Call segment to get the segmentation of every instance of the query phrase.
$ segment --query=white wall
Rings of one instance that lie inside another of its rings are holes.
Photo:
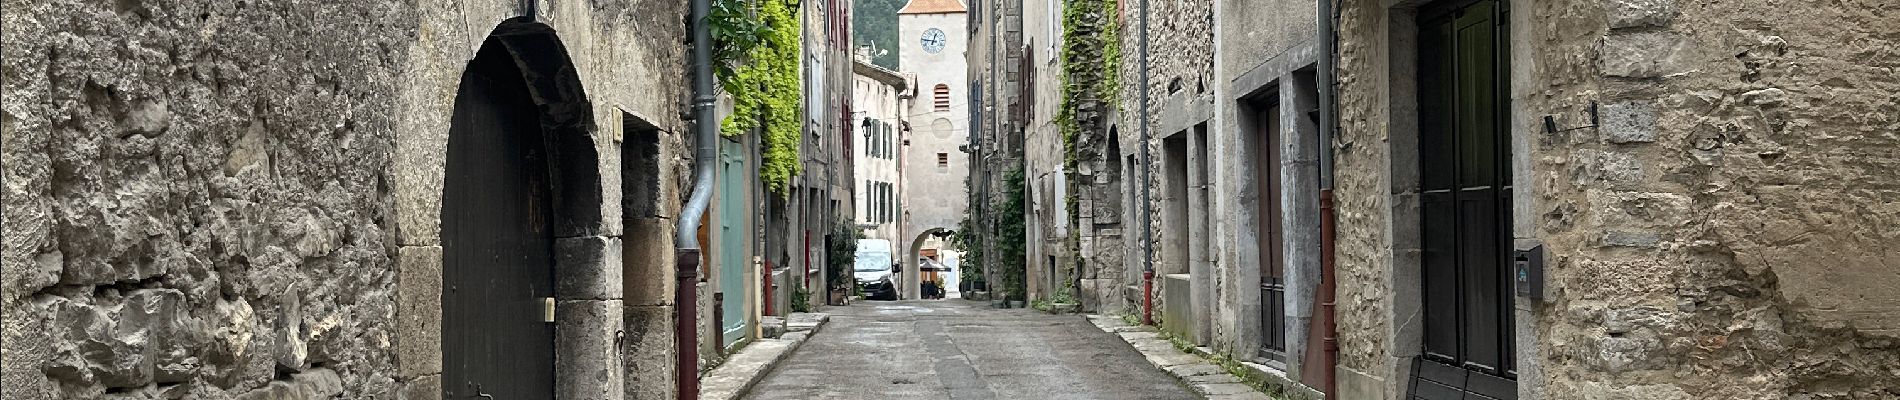
[[[954,228],[963,217],[967,203],[964,180],[968,170],[968,156],[958,149],[968,141],[968,85],[964,52],[967,47],[966,18],[964,13],[899,14],[900,70],[916,75],[917,97],[911,102],[907,116],[913,129],[908,136],[912,143],[904,148],[904,188],[904,208],[909,214],[903,231],[910,236],[935,228]],[[947,43],[939,53],[925,52],[919,39],[930,27],[943,30]],[[948,111],[935,111],[933,90],[940,83],[950,88]],[[938,153],[947,155],[947,165],[938,166]]]

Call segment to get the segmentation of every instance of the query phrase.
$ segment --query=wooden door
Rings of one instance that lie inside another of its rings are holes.
[[[516,399],[553,397],[554,325],[545,319],[546,301],[553,297],[552,210],[549,162],[540,125],[540,113],[511,57],[492,40],[469,65],[456,99],[448,145],[441,226],[443,254],[442,289],[443,390],[446,398],[485,398]]]
[[[1260,279],[1261,311],[1259,317],[1262,330],[1260,352],[1262,357],[1284,361],[1286,351],[1285,282],[1281,221],[1282,217],[1279,136],[1279,106],[1270,102],[1257,107],[1255,141],[1255,184],[1258,189],[1256,223],[1259,228],[1257,233],[1258,264]]]
[[[1421,13],[1419,63],[1421,226],[1424,331],[1423,350],[1413,394],[1420,398],[1515,398],[1513,303],[1509,274],[1511,190],[1510,186],[1506,40],[1503,7],[1494,0],[1460,2]]]
[[[723,346],[729,346],[746,337],[746,277],[750,265],[747,255],[746,247],[749,242],[749,224],[751,212],[755,210],[746,190],[749,177],[744,146],[734,141],[720,140],[719,204],[716,209],[720,228],[718,237],[717,258],[719,271],[718,280],[718,290],[724,294],[720,309]]]

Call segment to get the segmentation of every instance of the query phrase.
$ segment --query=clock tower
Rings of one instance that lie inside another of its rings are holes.
[[[955,229],[964,216],[968,197],[963,189],[970,166],[968,154],[961,149],[968,141],[970,84],[967,78],[966,50],[969,37],[965,7],[959,0],[911,0],[897,12],[899,71],[916,79],[911,86],[914,94],[903,113],[910,129],[902,133],[902,171],[901,230],[893,244],[902,252],[897,256],[908,267],[902,272],[906,293],[918,293],[917,257],[922,255],[921,249],[938,249],[939,261],[954,262],[933,234],[943,234]],[[946,272],[938,275],[956,276],[957,272]],[[946,279],[945,285],[954,285],[955,281]]]

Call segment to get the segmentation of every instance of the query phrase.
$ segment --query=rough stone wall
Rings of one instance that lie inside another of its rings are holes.
[[[1529,306],[1529,350],[1519,360],[1540,370],[1523,381],[1550,398],[1889,398],[1900,395],[1900,346],[1895,343],[1896,272],[1881,261],[1896,253],[1896,151],[1896,87],[1895,6],[1884,2],[1602,1],[1513,1],[1513,122],[1518,174],[1517,235],[1546,245],[1550,289],[1547,301]],[[1393,17],[1378,0],[1342,3],[1339,76],[1338,225],[1341,366],[1384,378],[1388,395],[1401,378],[1387,375],[1387,354],[1411,352],[1390,341],[1394,317],[1394,271],[1394,235],[1405,235],[1392,192],[1395,134],[1389,104],[1411,74],[1392,70],[1387,48],[1409,39],[1387,31]],[[1552,116],[1562,133],[1543,130],[1542,117]],[[1589,127],[1591,102],[1597,103],[1598,127]]]
[[[8,399],[243,395],[249,392],[300,391],[318,396],[391,397],[396,389],[391,346],[395,314],[392,221],[386,175],[394,138],[397,76],[415,28],[414,11],[400,4],[363,1],[308,8],[277,2],[149,2],[9,1],[3,6],[5,171],[4,294],[4,385]]]
[[[1589,102],[1598,101],[1599,128],[1533,136],[1528,183],[1536,194],[1529,218],[1550,251],[1555,301],[1536,311],[1548,393],[1611,393],[1640,398],[1894,398],[1900,390],[1900,272],[1889,260],[1900,250],[1900,136],[1900,76],[1900,7],[1890,2],[1714,2],[1607,0],[1540,2],[1529,8],[1537,35],[1515,41],[1531,47],[1532,79],[1544,89],[1520,92],[1520,108],[1530,115],[1568,115],[1561,128],[1588,124],[1575,116]]]
[[[1387,161],[1386,100],[1378,83],[1386,77],[1384,11],[1381,0],[1358,0],[1339,2],[1337,81],[1337,128],[1334,146],[1335,190],[1335,230],[1336,315],[1339,349],[1338,366],[1377,375],[1386,362],[1389,302],[1391,283],[1386,277],[1391,265],[1390,240],[1387,232],[1391,223]]]
[[[319,5],[269,1],[138,2],[8,1],[0,6],[0,38],[7,44],[0,135],[6,187],[4,247],[0,252],[0,307],[4,310],[0,381],[8,399],[93,398],[423,398],[438,395],[439,354],[439,302],[400,294],[439,283],[441,253],[438,234],[443,155],[455,91],[463,67],[495,24],[518,13],[517,2],[332,2]],[[627,113],[674,132],[683,85],[678,6],[622,1],[544,7],[544,20],[557,27],[593,108],[602,189],[601,225],[584,228],[589,241],[618,246],[620,233],[617,122]],[[618,292],[563,305],[562,321],[619,307]],[[665,170],[680,170],[685,161],[680,140],[662,138]],[[628,272],[628,277],[662,279],[671,276],[665,269]],[[657,210],[671,216],[678,196],[659,196]],[[598,342],[596,337],[565,335],[560,346]],[[599,287],[618,287],[619,269],[614,267]],[[669,333],[655,332],[652,343],[671,342]],[[650,307],[664,322],[669,306]]]
[[[1153,171],[1146,181],[1138,176],[1131,179],[1153,185],[1164,180],[1162,138],[1173,132],[1192,129],[1195,124],[1208,121],[1211,116],[1210,102],[1215,81],[1213,73],[1213,0],[1192,0],[1184,1],[1151,2],[1148,17],[1148,92],[1150,97],[1148,121],[1151,141],[1143,144],[1140,131],[1141,91],[1141,8],[1124,0],[1121,37],[1122,43],[1121,88],[1117,118],[1119,141],[1125,154],[1139,154],[1142,144],[1149,147]],[[1151,208],[1145,217],[1150,221],[1157,274],[1161,274],[1167,252],[1162,247],[1174,235],[1186,235],[1188,232],[1169,232],[1164,221],[1164,194],[1157,186],[1149,197]],[[1127,246],[1141,247],[1141,226],[1131,226],[1124,230],[1128,235]],[[1142,269],[1141,251],[1136,249],[1137,258],[1128,261],[1129,269]],[[1129,284],[1137,287],[1134,307],[1138,307],[1140,278],[1137,273]],[[1142,211],[1136,209],[1128,215],[1136,217],[1129,223],[1139,223],[1144,216]],[[1155,308],[1161,309],[1160,291],[1156,290]],[[1164,281],[1157,275],[1157,285]]]

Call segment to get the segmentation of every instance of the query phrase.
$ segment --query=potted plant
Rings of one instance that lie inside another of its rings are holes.
[[[1073,294],[1073,286],[1065,286],[1057,291],[1050,299],[1049,312],[1059,314],[1079,313],[1081,308],[1079,303]]]

